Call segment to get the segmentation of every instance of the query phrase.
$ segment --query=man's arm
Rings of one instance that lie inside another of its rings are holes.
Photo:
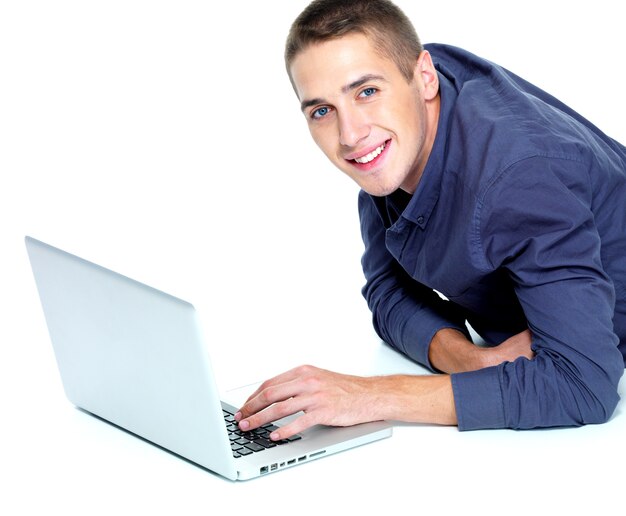
[[[270,437],[274,440],[285,439],[316,424],[343,426],[378,420],[392,420],[450,425],[456,424],[456,415],[450,379],[449,375],[435,375],[421,376],[399,375],[372,377],[363,377],[339,374],[310,366],[301,366],[265,382],[250,397],[235,416],[242,430],[252,429],[281,418],[302,411],[303,415],[273,433]]]
[[[310,366],[301,366],[265,382],[249,397],[236,416],[243,430],[253,429],[281,418],[302,411],[303,415],[274,433],[271,438],[275,440],[285,439],[316,424],[343,426],[378,420],[390,420],[448,425],[457,425],[456,411],[450,378],[447,374],[415,376],[401,375],[366,377],[339,374]],[[505,360],[514,360],[521,356],[532,357],[530,334],[528,330],[512,337],[495,348],[478,348],[458,330],[443,329],[436,334],[430,347],[433,363],[438,369],[452,373],[496,365]]]
[[[416,362],[430,369],[435,370],[429,359],[429,346],[439,331],[445,329],[453,329],[469,338],[464,317],[456,305],[443,299],[431,289],[414,281],[402,268],[386,248],[386,230],[373,198],[362,191],[359,196],[359,212],[362,236],[365,247],[365,251],[362,257],[362,267],[367,282],[362,291],[372,315],[374,328],[381,339]]]
[[[469,371],[500,364],[506,360],[513,361],[519,356],[532,357],[529,331],[515,336],[494,348],[483,348],[475,346],[469,338],[463,316],[453,304],[439,297],[433,290],[418,284],[409,278],[385,248],[385,229],[373,201],[364,191],[359,194],[359,211],[362,235],[365,247],[362,263],[366,281],[363,293],[373,314],[374,327],[381,339],[429,369],[447,373]]]
[[[534,157],[516,163],[483,193],[480,214],[476,221],[476,248],[483,251],[479,266],[486,270],[504,269],[508,271],[532,336],[533,359],[507,362],[498,366],[453,374],[451,378],[455,397],[459,428],[466,430],[485,428],[513,428],[518,429],[557,426],[574,426],[608,421],[619,399],[617,386],[624,369],[623,359],[617,347],[619,340],[613,329],[615,290],[603,267],[600,236],[588,203],[592,197],[585,163],[575,160]]]
[[[512,362],[520,357],[533,358],[534,354],[531,348],[532,341],[530,331],[526,330],[509,338],[495,347],[480,347],[469,341],[464,334],[456,330],[446,328],[437,332],[429,347],[429,359],[432,365],[440,371],[450,374],[476,370],[500,364],[507,361]]]

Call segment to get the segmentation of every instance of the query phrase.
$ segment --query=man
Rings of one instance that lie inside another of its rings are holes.
[[[626,353],[626,149],[556,99],[500,67],[457,48],[440,45],[422,46],[411,24],[397,7],[386,0],[318,0],[309,5],[292,25],[286,48],[286,66],[313,138],[332,163],[360,185],[359,207],[365,251],[362,261],[366,282],[363,292],[372,311],[375,329],[383,340],[439,374],[420,376],[355,377],[303,366],[266,381],[243,405],[236,417],[244,431],[302,410],[303,415],[270,436],[280,440],[315,424],[344,425],[383,419],[458,425],[461,430],[484,428],[528,428],[599,423],[609,419],[618,401],[617,386],[623,372]],[[467,320],[490,346],[480,348],[471,342],[465,324]]]

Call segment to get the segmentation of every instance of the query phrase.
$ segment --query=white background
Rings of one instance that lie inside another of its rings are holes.
[[[375,364],[355,353],[362,345],[367,357],[389,357],[373,334],[368,313],[359,291],[363,281],[358,261],[362,251],[356,209],[357,188],[327,163],[311,141],[283,67],[282,50],[289,24],[308,2],[244,1],[219,4],[206,1],[4,1],[0,3],[0,375],[0,473],[2,477],[1,514],[46,512],[83,513],[208,513],[220,499],[236,507],[237,514],[273,505],[282,512],[405,510],[481,508],[483,512],[534,510],[547,504],[556,511],[609,508],[620,499],[622,471],[608,473],[613,464],[624,465],[623,441],[615,430],[620,418],[601,428],[522,433],[508,431],[463,433],[451,428],[401,426],[391,440],[331,458],[242,485],[229,483],[73,410],[64,398],[22,241],[26,233],[195,303],[203,315],[220,383],[225,388],[260,379],[306,361],[360,373]],[[423,41],[456,44],[497,62],[557,96],[621,142],[625,141],[623,17],[617,14],[615,2],[465,1],[397,2],[412,19]],[[238,368],[227,363],[227,356],[236,348],[242,354]],[[410,444],[415,450],[402,460],[399,452]],[[401,361],[399,369],[421,371]]]

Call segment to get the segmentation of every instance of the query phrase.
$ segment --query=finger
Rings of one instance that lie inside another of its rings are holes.
[[[257,412],[246,418],[242,419],[239,423],[240,429],[244,431],[252,430],[269,423],[272,423],[282,418],[296,413],[302,410],[302,402],[294,397],[286,400],[276,403],[259,412]]]
[[[289,370],[263,382],[247,399],[245,403],[256,397],[265,389],[272,386],[291,381],[299,377],[302,373],[303,366],[300,366]]]
[[[253,415],[260,412],[276,403],[285,401],[296,396],[301,393],[302,389],[297,381],[293,380],[288,382],[275,385],[271,385],[260,391],[255,397],[248,400],[239,410],[235,416],[236,421],[241,421],[248,418]]]
[[[312,372],[318,371],[318,369],[307,365],[303,365],[290,370],[263,383],[246,401],[240,409],[234,416],[237,422],[253,413],[262,410],[274,402],[281,401],[298,394],[304,390],[305,384],[299,385],[302,379],[310,376]]]
[[[306,413],[286,425],[282,426],[270,434],[270,439],[275,441],[287,439],[292,436],[298,434],[311,427],[317,424],[311,413]]]

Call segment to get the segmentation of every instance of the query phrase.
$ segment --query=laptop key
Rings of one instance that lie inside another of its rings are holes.
[[[265,450],[265,447],[262,446],[254,442],[251,442],[244,445],[245,447],[254,452]]]
[[[278,445],[275,445],[277,444],[273,442],[264,438],[258,438],[254,440],[254,443],[258,444],[264,447],[265,448],[272,448]]]
[[[301,436],[296,435],[284,440],[276,441],[269,440],[269,435],[280,427],[270,423],[250,431],[243,432],[238,426],[234,419],[234,415],[230,412],[223,410],[224,418],[226,427],[229,434],[229,438],[233,455],[236,458],[284,444],[301,439]]]

